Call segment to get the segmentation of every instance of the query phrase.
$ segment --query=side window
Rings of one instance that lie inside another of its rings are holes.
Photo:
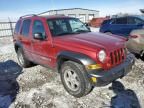
[[[116,24],[127,24],[127,18],[117,18],[116,20]]]
[[[40,20],[35,20],[33,26],[33,34],[37,33],[41,33],[43,37],[44,38],[45,38],[45,34],[46,36],[45,31],[43,24]]]
[[[21,21],[18,21],[16,24],[14,33],[17,34],[18,34],[20,29]]]
[[[112,19],[110,23],[112,24],[116,24],[116,19]]]
[[[21,33],[23,36],[28,36],[29,34],[31,21],[30,19],[26,19],[28,20],[24,20],[23,23]]]
[[[131,17],[129,17],[128,20],[128,24],[135,24],[135,18]]]

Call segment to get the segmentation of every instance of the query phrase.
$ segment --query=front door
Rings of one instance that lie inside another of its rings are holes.
[[[46,31],[44,25],[44,23],[40,20],[36,19],[35,21],[34,19],[32,30],[32,51],[33,51],[32,55],[35,61],[38,63],[46,66],[51,64],[51,62],[50,51],[52,47],[50,39],[49,40],[47,35],[46,37]],[[34,38],[34,34],[39,34],[37,33],[42,34],[42,38],[40,39],[38,39]]]

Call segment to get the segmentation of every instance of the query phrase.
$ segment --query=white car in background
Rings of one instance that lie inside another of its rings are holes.
[[[144,29],[136,29],[138,30],[133,30],[130,34],[129,39],[126,44],[127,47],[129,51],[135,54],[141,55],[139,56],[142,57],[144,60]]]

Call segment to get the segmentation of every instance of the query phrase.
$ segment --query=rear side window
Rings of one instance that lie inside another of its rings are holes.
[[[15,34],[18,34],[20,29],[21,21],[18,21],[15,27]]]
[[[116,24],[127,24],[127,18],[117,18],[116,20]]]
[[[30,19],[26,19],[28,20],[24,20],[23,23],[21,33],[23,36],[28,36],[29,34],[31,21]]]

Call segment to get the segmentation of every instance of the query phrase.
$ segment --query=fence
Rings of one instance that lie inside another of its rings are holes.
[[[13,34],[13,33],[16,22],[0,22],[0,39],[2,37],[6,37],[14,35]]]

